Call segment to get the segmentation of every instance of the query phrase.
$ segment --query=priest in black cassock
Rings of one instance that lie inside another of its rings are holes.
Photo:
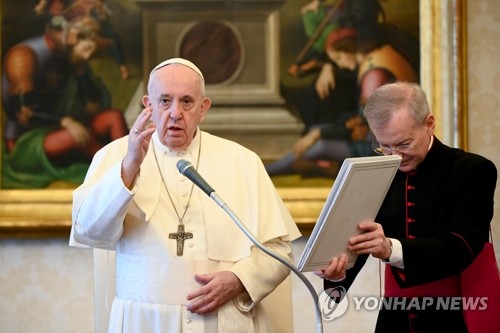
[[[437,298],[460,297],[460,274],[480,252],[488,238],[494,207],[494,194],[497,178],[496,166],[484,157],[445,145],[434,135],[435,119],[430,111],[425,94],[419,85],[399,82],[386,85],[379,88],[370,96],[364,110],[365,116],[376,139],[375,150],[384,155],[397,154],[402,157],[402,162],[375,220],[361,222],[359,228],[362,233],[350,239],[348,249],[359,255],[353,268],[346,270],[347,256],[335,257],[325,270],[316,272],[324,281],[325,290],[341,286],[349,288],[370,254],[385,262],[385,296],[387,301],[395,297],[406,300],[380,309],[375,332],[467,332],[461,303],[456,307],[438,306]],[[413,298],[416,306],[408,306]],[[424,307],[423,297],[429,297]]]

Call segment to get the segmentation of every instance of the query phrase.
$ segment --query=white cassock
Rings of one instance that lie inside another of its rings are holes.
[[[263,253],[252,244],[226,213],[209,197],[178,172],[176,165],[180,159],[190,161],[257,239],[270,249],[293,262],[290,242],[299,237],[300,233],[269,178],[261,161],[255,153],[233,142],[209,134],[199,130],[186,152],[176,153],[163,146],[155,132],[134,188],[130,191],[124,186],[120,176],[121,162],[127,151],[128,137],[117,139],[96,154],[84,182],[73,194],[73,222],[70,245],[110,248],[116,250],[116,294],[111,310],[109,332],[272,332],[271,327],[259,302],[277,287],[290,273],[287,267]],[[205,274],[223,270],[235,272],[247,291],[224,305],[214,314],[203,316],[193,314],[186,310],[187,294],[201,287],[194,279],[194,274]],[[187,232],[193,233],[193,238],[184,241],[183,256],[177,256],[177,241],[169,238],[169,234],[177,232],[179,217],[184,214],[183,223]]]

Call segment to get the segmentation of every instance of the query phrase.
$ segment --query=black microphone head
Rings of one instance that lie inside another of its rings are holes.
[[[192,165],[189,161],[183,160],[179,160],[176,165],[180,173],[186,177],[206,193],[209,197],[211,193],[214,192],[213,188],[208,184]]]
[[[182,174],[184,174],[187,169],[193,165],[190,162],[183,159],[182,159],[178,161],[176,165],[178,169],[178,171]]]

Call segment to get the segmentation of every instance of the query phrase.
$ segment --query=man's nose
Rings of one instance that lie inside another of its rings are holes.
[[[182,111],[180,107],[179,103],[174,103],[171,108],[170,117],[174,120],[180,120],[182,117]]]

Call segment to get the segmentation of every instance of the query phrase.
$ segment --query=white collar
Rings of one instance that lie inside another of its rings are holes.
[[[160,151],[166,154],[173,156],[184,156],[184,155],[192,152],[198,150],[199,144],[200,146],[201,136],[200,129],[201,128],[197,127],[194,138],[193,139],[189,146],[183,151],[174,151],[160,142],[160,140],[156,131],[154,132],[152,136],[154,147],[158,149]]]
[[[428,152],[430,150],[433,144],[434,138],[433,134],[432,136],[431,134],[430,142],[428,148]]]

